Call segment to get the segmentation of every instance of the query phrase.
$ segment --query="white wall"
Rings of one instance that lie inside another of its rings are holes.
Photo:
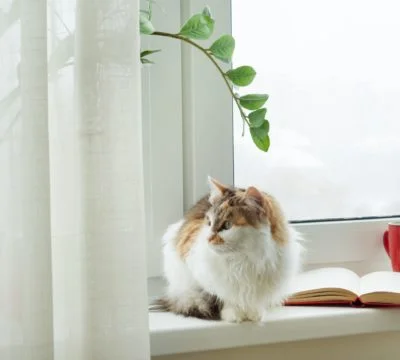
[[[371,334],[315,340],[303,341],[287,343],[280,343],[271,345],[213,351],[175,355],[152,357],[153,360],[242,360],[264,360],[268,359],[275,360],[284,360],[288,359],[301,360],[339,360],[357,359],[368,360],[377,359],[381,360],[392,359],[398,359],[400,355],[400,332],[389,332],[387,333]]]

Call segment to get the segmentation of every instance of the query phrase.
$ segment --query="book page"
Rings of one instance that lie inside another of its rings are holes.
[[[360,286],[360,279],[358,275],[350,270],[343,268],[321,268],[302,273],[297,276],[290,288],[292,294],[309,291],[317,289],[344,289],[352,292],[357,295],[359,294]]]
[[[378,272],[374,272],[366,275],[362,277],[360,282],[361,284],[360,295],[362,295],[377,292],[383,292],[400,293],[400,272],[383,271]]]

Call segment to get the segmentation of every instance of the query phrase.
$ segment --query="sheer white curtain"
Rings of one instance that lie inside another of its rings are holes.
[[[138,20],[139,0],[0,0],[0,360],[89,360],[149,359],[149,346],[145,265],[141,129],[141,109]]]

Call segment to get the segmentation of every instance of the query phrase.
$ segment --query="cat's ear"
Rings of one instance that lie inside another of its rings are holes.
[[[254,201],[261,206],[263,206],[264,202],[264,197],[260,191],[256,188],[252,186],[251,186],[246,190],[245,194],[246,198],[250,199]]]
[[[228,187],[222,184],[216,180],[209,176],[208,177],[208,182],[210,190],[210,195],[209,199],[210,203],[213,203],[216,199],[224,194],[224,192],[228,190]]]

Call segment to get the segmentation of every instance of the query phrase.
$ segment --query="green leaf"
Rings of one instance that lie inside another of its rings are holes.
[[[140,59],[142,64],[154,64],[154,62],[146,58],[145,57],[154,53],[160,52],[161,50],[157,49],[159,50],[146,50],[142,51],[140,55]]]
[[[150,60],[145,58],[142,58],[140,59],[142,64],[154,64],[154,62]]]
[[[260,127],[264,122],[265,117],[267,110],[266,108],[262,108],[252,112],[248,115],[249,123],[250,123],[250,127]]]
[[[257,127],[250,127],[250,131],[253,141],[258,148],[263,151],[267,152],[269,148],[270,144],[270,139],[268,134],[269,132],[269,123],[266,119],[262,124],[261,126]]]
[[[235,46],[235,42],[234,38],[230,35],[223,35],[212,44],[209,50],[211,51],[212,55],[221,60],[225,62],[230,62],[231,59],[234,51]]]
[[[158,49],[156,50],[145,50],[140,53],[140,57],[143,58],[154,53],[160,52],[162,50]]]
[[[214,20],[210,16],[202,14],[193,15],[184,25],[178,34],[192,39],[205,40],[209,38],[212,35],[214,27]]]
[[[140,33],[143,34],[149,35],[153,33],[155,30],[152,24],[149,19],[148,15],[142,11],[140,13]]]
[[[232,83],[238,86],[246,86],[250,84],[253,80],[256,74],[255,70],[250,66],[241,66],[237,68],[230,70],[226,73],[227,77],[232,81]]]
[[[268,99],[268,95],[266,94],[251,94],[240,97],[239,99],[240,105],[249,110],[256,110],[262,107]]]

